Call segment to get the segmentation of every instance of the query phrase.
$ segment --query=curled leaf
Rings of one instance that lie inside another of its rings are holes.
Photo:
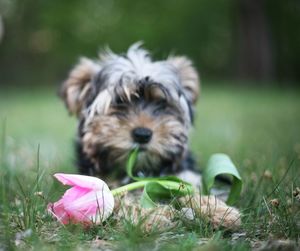
[[[204,183],[203,190],[204,194],[209,194],[212,187],[213,187],[215,180],[216,176],[223,174],[227,175],[232,176],[232,184],[230,192],[227,200],[227,204],[231,205],[234,204],[239,197],[242,187],[242,179],[237,169],[231,160],[228,155],[220,153],[216,154],[213,154],[210,158],[208,162],[207,168],[204,170],[203,177],[203,185]]]

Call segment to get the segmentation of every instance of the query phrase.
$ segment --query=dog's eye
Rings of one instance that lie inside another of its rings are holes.
[[[128,105],[122,98],[118,97],[117,97],[114,102],[112,106],[113,111],[112,114],[113,115],[117,115],[115,116],[121,117],[124,112],[126,112],[128,109]]]
[[[159,100],[161,101],[156,101],[155,104],[154,114],[160,113],[164,111],[168,108],[168,104],[167,104],[166,100]]]
[[[126,117],[128,107],[120,98],[119,102],[115,101],[116,102],[112,105],[110,115],[119,117],[120,118]]]
[[[163,97],[159,98],[156,98],[156,99],[152,101],[155,103],[159,106],[167,106],[167,99]]]
[[[121,98],[116,98],[115,102],[114,102],[112,107],[115,108],[115,109],[121,111],[119,110],[123,111],[127,109],[128,109],[128,102],[125,100]]]
[[[124,119],[127,118],[127,113],[126,113],[119,111],[115,111],[110,114],[113,116],[115,116],[120,119]]]
[[[115,101],[115,104],[118,105],[124,104],[124,100],[119,97],[117,97]]]

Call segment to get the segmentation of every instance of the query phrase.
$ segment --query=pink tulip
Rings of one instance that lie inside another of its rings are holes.
[[[48,211],[54,215],[62,224],[74,223],[82,223],[87,224],[96,223],[101,223],[111,215],[114,207],[114,198],[112,193],[105,182],[95,177],[80,175],[58,173],[53,176],[63,184],[66,185],[72,186],[72,188],[68,189],[60,200],[54,203],[50,203],[48,206]]]

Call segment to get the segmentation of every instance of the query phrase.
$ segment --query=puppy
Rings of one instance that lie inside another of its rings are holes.
[[[125,164],[129,154],[134,148],[139,147],[139,153],[135,169],[136,175],[141,176],[149,176],[176,175],[183,179],[196,185],[200,185],[200,176],[195,168],[195,164],[188,149],[188,134],[193,122],[194,107],[199,95],[199,77],[190,60],[182,56],[177,57],[171,56],[161,61],[152,61],[149,52],[142,48],[140,42],[131,46],[125,54],[118,55],[109,50],[101,52],[98,59],[93,60],[82,57],[79,62],[71,71],[68,77],[62,86],[61,95],[70,113],[77,116],[79,123],[76,144],[79,171],[83,174],[104,176],[115,175],[119,178],[126,176]]]

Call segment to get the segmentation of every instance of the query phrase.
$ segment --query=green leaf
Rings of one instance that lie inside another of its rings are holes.
[[[138,177],[134,177],[133,174],[133,169],[137,159],[138,155],[139,148],[138,150],[138,148],[134,148],[136,149],[133,149],[129,155],[126,165],[126,170],[129,177],[135,180],[139,180],[139,178]]]
[[[231,189],[227,200],[227,204],[231,205],[235,203],[235,202],[239,197],[242,187],[242,179],[238,171],[228,155],[219,153],[220,154],[213,154],[210,158],[208,162],[207,168],[204,170],[203,177],[203,190],[204,194],[209,194],[211,189],[213,186],[217,175],[224,174],[229,175],[233,177]]]
[[[141,199],[140,203],[142,207],[147,208],[152,208],[157,206],[156,202],[162,201],[169,200],[177,196],[182,196],[189,195],[193,193],[193,189],[191,185],[189,184],[184,184],[180,182],[174,181],[162,180],[158,180],[156,181],[150,181],[145,185]]]
[[[136,147],[130,154],[126,166],[126,170],[129,177],[136,181],[147,181],[144,187],[143,193],[141,199],[141,203],[142,207],[147,208],[151,208],[157,206],[156,202],[159,201],[171,199],[175,196],[182,196],[194,193],[193,192],[193,188],[191,184],[182,180],[175,176],[153,177],[137,177],[133,175],[134,166],[138,157],[138,150]]]

